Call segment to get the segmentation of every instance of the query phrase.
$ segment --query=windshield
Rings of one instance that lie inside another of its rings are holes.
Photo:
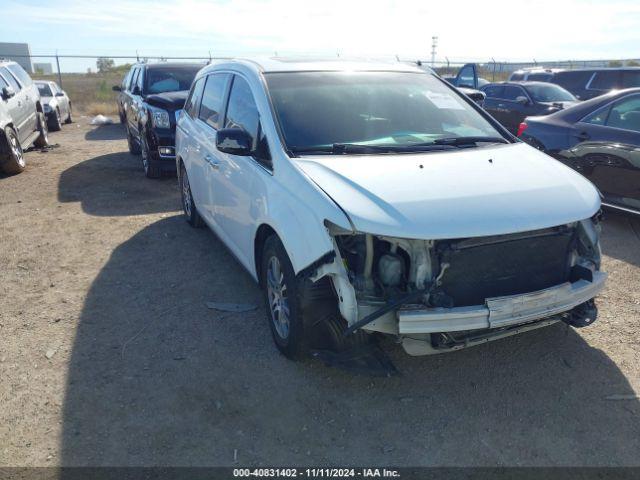
[[[528,85],[526,88],[533,99],[538,102],[553,102],[576,101],[578,100],[571,93],[559,86],[551,84],[545,84],[543,85]]]
[[[307,151],[339,144],[386,145],[401,147],[432,142],[440,138],[465,137],[503,137],[498,131],[463,99],[433,75],[420,73],[375,72],[295,72],[291,73],[269,73],[265,76],[276,113],[288,148],[292,151]]]
[[[52,92],[48,84],[38,84],[37,87],[41,96],[48,97],[49,97],[53,96]]]
[[[148,68],[146,76],[146,93],[149,94],[177,91],[189,90],[192,82],[195,76],[201,67],[195,66],[193,67],[186,67]]]

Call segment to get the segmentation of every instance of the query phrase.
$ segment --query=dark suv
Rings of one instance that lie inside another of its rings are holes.
[[[627,67],[625,68],[598,68],[567,70],[557,69],[520,70],[511,74],[509,81],[534,80],[543,81],[557,84],[569,91],[580,100],[587,100],[604,94],[614,90],[640,87],[640,67]]]
[[[118,96],[118,105],[120,120],[126,125],[129,151],[133,154],[142,156],[142,162],[145,174],[149,178],[159,178],[163,172],[175,172],[175,135],[176,121],[183,107],[194,76],[205,64],[191,63],[162,63],[152,64],[141,63],[133,65],[119,86],[113,86],[114,90],[120,92]]]
[[[28,74],[21,66],[14,62],[0,59],[0,169],[7,174],[16,174],[22,172],[25,167],[23,151],[33,144],[37,147],[44,147],[48,145],[48,136],[47,125],[38,89]]]

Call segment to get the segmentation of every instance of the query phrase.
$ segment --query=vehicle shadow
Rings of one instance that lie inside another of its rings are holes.
[[[608,210],[605,214],[605,219],[603,223],[602,248],[603,254],[635,266],[640,268],[640,217],[629,214],[625,214]]]
[[[97,126],[88,131],[85,135],[85,140],[90,141],[121,140],[126,139],[126,132],[124,126],[120,124],[106,124],[104,125]]]
[[[294,363],[279,355],[273,346],[257,286],[208,229],[194,230],[178,215],[157,221],[117,247],[93,283],[85,301],[73,347],[64,404],[61,465],[97,466],[165,465],[169,466],[272,465],[613,465],[636,464],[640,455],[639,401],[633,400],[614,401],[606,397],[633,393],[618,367],[601,351],[590,347],[575,331],[561,324],[452,354],[411,358],[395,347],[388,350],[402,375],[385,379],[357,376],[326,367],[314,360]],[[252,303],[258,309],[240,314],[207,309],[205,301]]]
[[[98,216],[112,216],[135,215],[175,211],[180,208],[179,191],[175,177],[165,177],[154,180],[145,178],[140,158],[125,152],[116,152],[95,157],[77,164],[61,173],[58,188],[58,198],[60,202],[80,202],[85,213]]]

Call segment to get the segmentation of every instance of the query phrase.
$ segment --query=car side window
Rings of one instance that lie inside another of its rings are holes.
[[[513,73],[510,78],[511,81],[520,81],[524,80],[524,74],[520,73]]]
[[[623,72],[622,81],[622,88],[633,88],[640,87],[640,70],[638,71],[627,71]]]
[[[528,80],[531,81],[541,81],[545,82],[550,81],[553,75],[550,73],[533,73],[528,76]]]
[[[0,72],[4,78],[14,90],[16,93],[20,91],[22,87],[20,85],[10,72],[6,67],[0,67]]]
[[[140,68],[139,71],[138,75],[136,79],[136,84],[134,85],[138,87],[140,93],[144,92],[143,91],[144,70],[144,68]]]
[[[221,128],[222,118],[222,114],[224,106],[224,99],[227,83],[229,78],[229,74],[214,74],[207,76],[200,107],[199,118],[215,129]]]
[[[9,84],[1,75],[0,78],[0,91],[6,87],[10,86],[9,85]]]
[[[619,71],[598,71],[595,75],[591,81],[588,88],[592,90],[608,90],[613,89],[617,87],[619,75]]]
[[[493,86],[489,86],[482,89],[482,91],[486,94],[487,98],[502,98],[503,86],[497,85]]]
[[[184,109],[187,114],[193,118],[197,118],[198,110],[205,82],[205,78],[200,78],[193,84],[188,97],[185,103]]]
[[[14,74],[14,75],[23,86],[30,86],[33,82],[28,74],[20,65],[16,64],[11,64],[6,67]]]
[[[138,74],[140,70],[139,68],[135,68],[131,77],[128,87],[127,91],[132,91],[136,83]]]
[[[230,94],[226,117],[225,128],[240,128],[246,131],[252,137],[252,147],[254,157],[261,163],[271,169],[271,158],[266,137],[260,125],[260,118],[257,106],[249,85],[243,77],[235,75]]]
[[[613,105],[606,121],[606,126],[633,131],[640,132],[640,95],[636,95],[620,100]]]
[[[504,90],[502,94],[502,98],[506,100],[508,100],[515,101],[518,97],[522,96],[526,96],[525,95],[524,91],[519,87],[506,85],[504,88]]]

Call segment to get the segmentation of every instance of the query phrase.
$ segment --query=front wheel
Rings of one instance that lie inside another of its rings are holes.
[[[49,145],[48,138],[48,132],[47,123],[44,115],[41,111],[37,113],[38,123],[38,128],[39,134],[38,138],[34,141],[34,146],[38,148],[44,148]]]
[[[277,236],[273,235],[265,241],[263,250],[260,282],[263,288],[269,326],[275,343],[279,351],[289,359],[299,359],[304,357],[308,350],[308,344],[305,331],[300,298],[298,281],[295,276],[291,263],[282,243]]]
[[[72,115],[72,108],[71,104],[69,104],[68,111],[68,115],[66,121],[65,119],[65,124],[70,124],[73,122]]]
[[[0,150],[0,167],[7,175],[12,175],[20,173],[24,170],[26,166],[21,145],[15,132],[12,127],[6,127],[4,131],[4,135],[6,142],[4,145],[0,145],[2,147]]]
[[[153,165],[151,161],[151,154],[145,132],[141,132],[141,155],[142,163],[145,175],[147,178],[154,179],[161,177],[161,169],[157,166]]]
[[[135,138],[134,138],[128,125],[127,124],[126,128],[128,148],[130,153],[134,155],[140,155],[141,153],[141,149],[139,144]]]

